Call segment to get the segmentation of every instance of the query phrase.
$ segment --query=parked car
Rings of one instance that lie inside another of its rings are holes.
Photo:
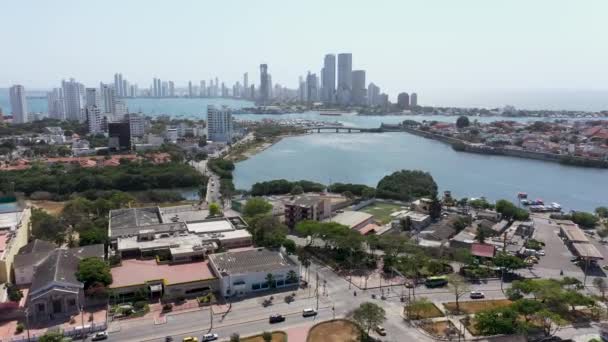
[[[172,342],[174,341],[173,337],[169,336],[166,336],[165,338],[165,342]]]
[[[410,281],[406,281],[408,282],[405,282],[405,287],[408,288],[414,288],[414,283]]]
[[[479,291],[471,291],[470,294],[470,298],[473,299],[480,299],[485,298],[485,294],[483,292]]]
[[[308,308],[303,310],[302,315],[304,317],[316,316],[317,315],[317,311],[316,310],[311,308]]]
[[[545,251],[543,250],[538,250],[537,252],[536,250],[536,255],[539,256],[545,256]]]
[[[279,314],[274,314],[269,317],[269,323],[277,323],[285,321],[285,317],[283,315]]]
[[[196,337],[188,336],[190,337],[186,337],[181,341],[186,342],[198,342],[198,338]]]
[[[102,332],[98,332],[93,335],[91,339],[93,341],[99,341],[108,339],[108,335],[107,332],[103,331]]]
[[[209,341],[213,341],[218,339],[219,335],[214,333],[211,333],[203,335],[201,340],[202,342]]]
[[[386,332],[383,326],[379,325],[378,324],[375,328],[376,333],[378,333],[378,335],[382,336],[386,336]]]

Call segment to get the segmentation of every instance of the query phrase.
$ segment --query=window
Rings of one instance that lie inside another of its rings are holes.
[[[284,280],[277,280],[276,283],[277,288],[279,286],[283,286],[285,284]]]
[[[68,306],[72,307],[76,306],[76,300],[74,299],[69,299],[68,302]]]
[[[261,286],[261,288],[265,289],[268,288],[268,283],[262,283]]]
[[[260,288],[260,284],[258,283],[254,284],[252,284],[252,290],[259,290]]]
[[[45,311],[45,307],[44,303],[40,303],[36,305],[37,311],[39,312],[43,312]]]

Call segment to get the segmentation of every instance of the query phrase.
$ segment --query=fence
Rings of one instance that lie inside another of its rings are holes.
[[[88,334],[106,330],[107,328],[107,323],[105,322],[100,324],[96,324],[84,325],[84,330],[82,326],[81,326],[63,330],[63,335],[67,337],[73,337],[82,335],[83,333]],[[40,337],[45,334],[36,335],[38,334],[31,334],[29,340],[27,336],[23,336],[15,337],[7,339],[0,339],[0,342],[34,342],[38,341]]]

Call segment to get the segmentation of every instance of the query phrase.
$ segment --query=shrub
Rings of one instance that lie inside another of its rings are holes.
[[[16,326],[15,334],[17,334],[17,335],[22,333],[23,332],[25,328],[22,322],[19,322]]]
[[[165,312],[171,311],[173,307],[173,305],[169,303],[167,303],[163,305],[162,310]]]
[[[138,311],[142,310],[146,307],[147,303],[146,301],[136,301],[133,305],[134,309]]]

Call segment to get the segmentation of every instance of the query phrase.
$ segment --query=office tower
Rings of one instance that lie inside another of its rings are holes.
[[[175,88],[173,80],[168,82],[168,88],[170,98],[175,96]]]
[[[99,106],[103,113],[115,113],[116,95],[115,89],[106,84],[100,83],[100,87],[101,105]]]
[[[144,115],[140,114],[130,113],[128,114],[127,115],[127,119],[129,123],[130,127],[130,133],[131,137],[143,137],[145,133],[145,123],[146,121]]]
[[[167,97],[169,92],[168,91],[168,83],[165,81],[163,81],[161,87],[161,97]]]
[[[366,98],[367,92],[365,84],[366,84],[366,74],[364,70],[356,70],[352,72],[352,103],[356,105],[366,105]]]
[[[347,105],[351,103],[352,81],[352,53],[343,53],[338,55],[338,79],[337,92],[338,102],[342,105]]]
[[[299,84],[298,91],[298,98],[300,102],[304,103],[306,99],[306,84],[303,80],[303,76],[299,76],[298,81],[298,86]]]
[[[130,126],[129,122],[116,122],[112,123],[108,123],[108,133],[109,137],[108,146],[110,149],[117,150],[127,150],[131,149],[131,143]]]
[[[408,93],[404,92],[400,93],[399,92],[397,99],[397,103],[398,107],[402,109],[406,109],[410,107],[410,99]]]
[[[219,96],[219,87],[220,85],[219,80],[216,76],[214,84],[214,96],[217,97]]]
[[[418,106],[418,102],[417,93],[412,93],[410,99],[410,107],[414,108],[414,107]]]
[[[207,119],[208,139],[215,142],[232,142],[233,126],[231,111],[225,106],[219,109],[212,105],[207,105]]]
[[[47,98],[48,114],[50,118],[60,120],[65,120],[64,106],[64,102],[62,94],[62,88],[54,88],[51,92],[47,92]]]
[[[193,88],[192,83],[190,80],[188,83],[188,95],[191,99],[193,96]]]
[[[138,88],[137,84],[133,84],[135,85],[131,85],[130,89],[131,95],[129,96],[133,97],[137,97],[138,95]]]
[[[123,91],[123,83],[122,74],[118,73],[117,72],[114,76],[114,85],[115,93],[117,97],[122,97]]]
[[[375,106],[379,105],[379,102],[380,88],[375,85],[374,83],[370,83],[368,86],[367,95],[367,101],[369,106]]]
[[[121,97],[128,97],[128,93],[129,85],[128,81],[125,79],[123,79],[122,84],[121,90],[122,94]]]
[[[151,89],[151,93],[150,95],[154,97],[157,97],[158,92],[157,87],[157,79],[155,78],[153,78],[153,81]]]
[[[267,105],[269,98],[269,87],[270,85],[268,72],[268,68],[267,64],[261,64],[260,67],[260,104],[264,106],[265,105]]]
[[[257,98],[256,97],[256,93],[255,86],[253,83],[250,87],[249,94],[251,99]]]
[[[316,74],[311,74],[311,72],[309,71],[306,78],[306,102],[310,104],[317,101],[318,99],[318,94],[317,83],[318,83]]]
[[[13,119],[12,123],[24,123],[28,122],[28,114],[26,98],[25,92],[25,88],[21,85],[14,85],[9,89],[10,102],[12,111]]]
[[[100,104],[101,102],[99,93],[96,88],[86,88],[85,93],[85,108],[90,106],[94,106],[95,107],[100,108]]]
[[[156,97],[161,97],[162,95],[162,82],[160,78],[157,78],[156,81],[156,88],[157,92]]]
[[[87,105],[85,109],[87,123],[90,134],[94,134],[103,133],[103,116],[101,112],[100,108],[94,105]]]
[[[128,112],[128,108],[126,104],[123,100],[116,100],[115,102],[115,106],[113,114],[114,114],[114,119],[117,121],[123,120],[125,116]]]
[[[250,97],[248,93],[249,93],[249,89],[248,74],[246,71],[243,75],[243,90],[242,97],[244,98],[248,98]]]
[[[322,89],[323,95],[322,99],[324,103],[334,103],[335,99],[336,87],[336,58],[334,54],[326,54],[324,60],[324,65],[322,73]]]
[[[65,118],[68,120],[72,120],[82,122],[86,121],[85,120],[83,108],[83,86],[72,78],[68,81],[62,81],[62,87],[63,91],[64,103]]]

